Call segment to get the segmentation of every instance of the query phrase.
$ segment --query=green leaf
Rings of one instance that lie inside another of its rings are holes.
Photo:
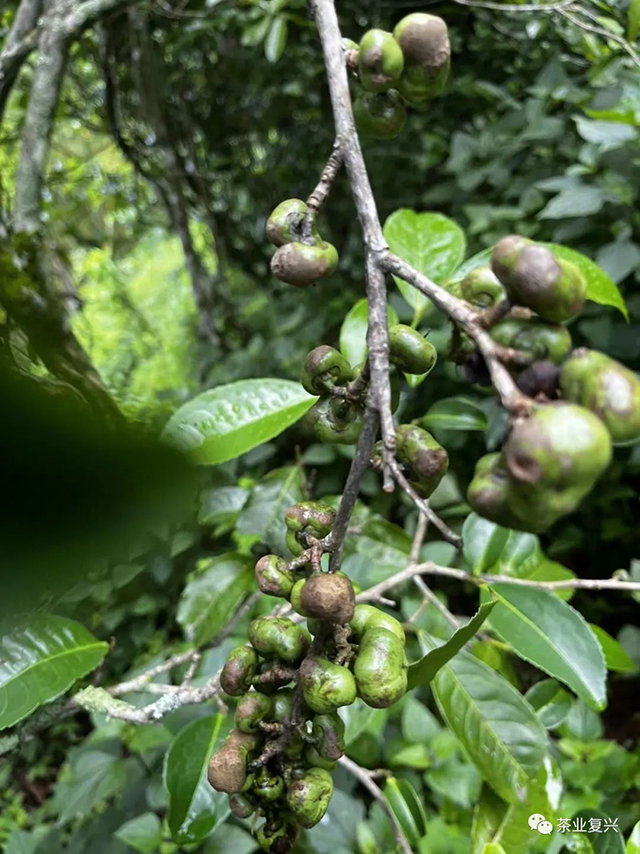
[[[624,673],[633,673],[637,671],[637,667],[620,643],[608,634],[605,630],[598,626],[593,624],[589,624],[592,632],[594,633],[601,647],[605,657],[606,666],[608,670]]]
[[[368,305],[365,297],[356,303],[349,311],[343,321],[340,332],[340,350],[350,363],[353,368],[365,361],[367,348]],[[398,316],[395,310],[391,306],[387,306],[387,316],[389,326],[398,323]]]
[[[628,311],[623,298],[618,288],[608,274],[604,271],[593,261],[586,256],[572,249],[554,243],[542,243],[541,245],[548,247],[557,258],[568,261],[576,265],[582,272],[587,282],[587,298],[599,304],[611,306],[617,308],[628,321]]]
[[[547,745],[546,733],[526,700],[499,674],[470,654],[461,651],[440,670],[432,682],[432,689],[441,712],[449,728],[453,731],[484,778],[499,796],[510,803],[524,800],[531,783],[540,770]],[[420,642],[425,653],[438,647],[442,642],[422,632]]]
[[[602,649],[582,616],[567,603],[554,596],[548,591],[502,583],[489,585],[499,601],[489,618],[490,625],[520,656],[545,672],[563,682],[590,706],[601,709],[606,705],[606,670]]]
[[[264,43],[265,56],[269,63],[275,64],[279,60],[283,53],[286,46],[287,38],[287,19],[283,16],[278,16],[274,18]]]
[[[410,665],[408,672],[408,688],[412,689],[420,685],[425,685],[430,683],[441,668],[462,649],[467,642],[473,638],[494,607],[494,601],[482,604],[477,613],[469,622],[457,629],[451,637],[442,645],[430,651],[417,662]]]
[[[199,842],[209,833],[217,822],[228,815],[225,796],[215,792],[207,782],[206,773],[209,760],[216,747],[224,719],[223,715],[219,714],[214,717],[206,717],[192,722],[182,729],[173,742],[166,756],[163,775],[164,783],[169,795],[169,802],[167,818],[170,831],[175,841],[182,844]]]
[[[482,854],[506,854],[504,848],[498,843],[489,843],[484,846],[482,850]]]
[[[420,426],[427,430],[436,429],[459,431],[485,431],[488,427],[487,417],[482,409],[472,401],[463,397],[453,397],[440,400],[433,404],[425,415],[420,421]]]
[[[465,521],[462,532],[464,557],[474,574],[482,574],[486,572],[497,563],[510,537],[510,530],[499,526],[471,512]]]
[[[355,741],[365,730],[375,714],[375,710],[368,706],[361,700],[357,698],[356,702],[348,706],[342,707],[339,713],[345,724],[345,743],[348,745]]]
[[[590,845],[592,854],[625,854],[625,846],[623,837],[619,830],[612,830],[604,831],[605,824],[615,820],[601,810],[588,808],[578,811],[573,818],[570,826],[575,827],[575,821],[582,821],[586,829],[584,833],[572,832],[571,837],[575,840],[586,840]],[[589,831],[591,818],[601,821],[601,832]],[[574,850],[582,850],[577,848]]]
[[[73,753],[56,787],[51,807],[58,815],[58,823],[61,827],[78,816],[86,816],[98,805],[122,790],[135,779],[135,775],[141,776],[141,771],[133,759],[123,760],[119,755],[97,749],[88,749],[82,747]]]
[[[572,695],[565,691],[555,679],[545,679],[536,683],[526,692],[525,697],[537,714],[540,720],[546,728],[553,729],[561,724],[568,716],[574,702]]]
[[[189,455],[193,462],[200,464],[218,464],[237,457],[278,435],[301,418],[317,399],[306,392],[299,383],[281,379],[266,378],[243,380],[218,387],[205,392],[184,405],[171,417],[163,433],[163,438]]]
[[[240,511],[245,504],[249,496],[248,490],[238,486],[227,486],[209,490],[202,497],[198,513],[198,524],[203,525],[208,525],[212,526],[235,521]]]
[[[628,839],[626,846],[626,850],[625,854],[640,854],[640,820],[635,826]]]
[[[408,262],[420,272],[439,284],[444,283],[450,275],[462,262],[466,249],[466,240],[464,232],[457,223],[442,214],[436,213],[419,213],[407,208],[397,210],[388,217],[384,225],[384,235],[392,252]],[[419,320],[430,303],[429,299],[406,282],[394,276],[399,289],[408,304],[414,309],[415,319]]]
[[[462,263],[461,265],[454,270],[447,283],[452,283],[460,281],[469,273],[481,266],[485,266],[489,265],[493,250],[492,246],[476,254]]]
[[[13,725],[32,712],[39,706],[53,700],[62,694],[76,681],[96,668],[108,652],[108,644],[98,641],[81,623],[62,617],[38,613],[0,627],[0,730]]]
[[[598,145],[603,145],[609,147],[616,147],[637,137],[637,131],[631,126],[627,124],[613,121],[589,119],[581,116],[574,117],[579,135],[586,141]]]
[[[538,213],[538,219],[561,219],[592,215],[598,213],[602,208],[606,200],[606,196],[603,190],[598,186],[583,184],[574,184],[563,189],[547,203],[545,207]]]
[[[286,528],[284,520],[284,514],[288,508],[304,499],[304,475],[301,466],[289,466],[273,470],[265,475],[254,488],[250,499],[238,518],[237,527],[238,533],[258,536],[275,553],[284,556],[289,554],[285,541]]]
[[[253,584],[253,561],[248,557],[233,553],[225,553],[206,562],[206,569],[193,575],[184,588],[178,604],[177,619],[182,627],[188,640],[199,646],[211,640],[227,622]]]
[[[411,783],[407,780],[390,777],[385,784],[384,793],[390,808],[412,847],[418,846],[420,840],[425,833],[426,817],[423,806]]]
[[[629,11],[628,28],[627,28],[629,40],[633,42],[637,39],[640,32],[640,0],[630,0]]]
[[[162,840],[162,829],[160,820],[155,813],[147,812],[124,823],[114,834],[116,838],[142,854],[151,854],[157,850]]]

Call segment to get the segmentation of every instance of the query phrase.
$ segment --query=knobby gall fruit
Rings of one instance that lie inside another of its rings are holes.
[[[435,439],[432,435],[422,428],[415,425],[402,425],[397,428],[397,457],[407,470],[407,478],[421,496],[427,498],[432,494],[448,470],[449,461],[447,452]]]
[[[310,643],[309,635],[306,630],[287,618],[266,616],[254,619],[249,625],[249,639],[252,646],[261,654],[267,656],[272,655],[286,662],[292,662],[300,660],[307,651]]]
[[[354,673],[358,694],[366,704],[375,708],[386,708],[399,700],[406,693],[408,664],[404,649],[404,642],[395,634],[383,628],[371,628],[362,636],[354,666]]]
[[[356,685],[352,673],[346,668],[336,664],[321,656],[314,656],[305,658],[300,668],[300,682],[305,703],[310,709],[318,714],[332,713],[342,706],[353,704],[356,698]]]
[[[320,345],[308,353],[301,378],[302,385],[310,394],[319,395],[330,393],[333,388],[349,383],[353,377],[353,372],[349,363],[339,351],[327,345]]]
[[[254,733],[260,731],[259,723],[269,717],[272,709],[272,699],[265,694],[254,691],[249,691],[240,698],[236,707],[234,722],[236,729],[246,733]]]
[[[363,407],[358,403],[335,397],[323,397],[309,409],[307,418],[317,438],[321,442],[331,444],[354,444],[358,441],[363,423]]]
[[[389,328],[390,360],[400,370],[409,374],[420,375],[429,373],[435,365],[437,360],[437,352],[434,346],[429,342],[416,330],[409,326],[402,324],[395,324]]]
[[[211,786],[218,791],[230,794],[241,793],[247,781],[247,767],[250,753],[255,749],[257,744],[255,736],[233,729],[220,748],[211,758],[208,767],[208,780]]]
[[[288,807],[299,823],[305,828],[312,828],[324,817],[333,793],[333,781],[329,772],[320,768],[311,768],[290,784],[286,798]]]
[[[301,606],[308,616],[333,623],[342,624],[348,623],[353,618],[355,603],[355,595],[353,587],[348,577],[343,574],[317,573],[304,582],[300,596]]]
[[[362,638],[367,631],[374,628],[382,628],[396,635],[404,645],[405,639],[405,633],[401,623],[392,616],[387,614],[376,607],[372,605],[362,603],[356,605],[354,611],[354,615],[350,623],[352,630],[357,638]]]
[[[302,237],[304,221],[308,213],[307,203],[299,199],[288,199],[277,206],[267,220],[266,229],[267,238],[275,247],[280,247],[288,243],[300,241]],[[313,235],[317,241],[321,240],[314,230]]]
[[[510,479],[509,492],[511,509],[521,520],[529,520],[540,530],[545,530],[559,518],[574,511],[583,498],[591,490],[610,462],[612,453],[610,436],[602,421],[590,411],[577,405],[558,401],[541,407],[527,418],[520,419],[515,423],[504,448],[505,465]]]
[[[223,668],[220,680],[223,691],[231,696],[242,696],[250,687],[258,665],[258,655],[252,647],[246,645],[237,648],[231,652]]]
[[[255,575],[260,591],[267,595],[286,598],[288,597],[295,582],[295,574],[288,567],[286,561],[275,555],[265,555],[256,562],[255,569]]]
[[[323,502],[313,501],[305,501],[292,506],[286,511],[285,520],[287,531],[286,539],[287,545],[294,555],[299,555],[312,544],[308,538],[315,540],[321,540],[330,533],[336,518],[335,510],[329,505]]]

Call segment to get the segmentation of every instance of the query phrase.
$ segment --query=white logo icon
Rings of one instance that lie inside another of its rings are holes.
[[[540,814],[531,814],[528,820],[529,827],[533,830],[537,829],[540,823],[546,821],[544,815]]]
[[[540,814],[531,814],[528,820],[528,823],[531,830],[535,830],[544,835],[550,835],[553,831],[553,826],[551,822],[547,821],[544,815]]]

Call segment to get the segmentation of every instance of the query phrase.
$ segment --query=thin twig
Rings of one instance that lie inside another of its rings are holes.
[[[404,854],[413,854],[412,849],[398,821],[390,808],[383,791],[375,782],[373,778],[373,773],[361,767],[347,756],[343,756],[338,762],[363,785],[375,800],[379,802],[383,810],[388,817],[392,826],[397,845]]]
[[[382,595],[394,587],[417,576],[426,575],[445,577],[469,583],[479,587],[499,583],[509,584],[552,591],[562,589],[609,590],[626,593],[640,592],[640,582],[629,582],[616,579],[590,579],[578,578],[553,581],[537,581],[501,575],[472,575],[464,570],[440,566],[430,561],[417,565],[408,567],[376,585],[360,593],[356,598],[357,602],[367,601],[371,598]]]
[[[308,198],[306,203],[308,208],[315,213],[321,208],[330,192],[334,181],[341,167],[343,161],[341,149],[337,139],[333,144],[333,149],[321,174],[318,184]]]
[[[446,541],[457,547],[462,544],[462,538],[447,526],[445,522],[436,514],[425,500],[421,498],[405,477],[395,458],[390,461],[390,466],[392,475],[398,484],[403,490],[412,500],[422,515],[438,529]]]
[[[570,6],[570,11],[564,8],[555,10],[555,12],[578,27],[586,31],[599,35],[620,45],[628,54],[636,65],[640,68],[640,56],[629,42],[622,36],[615,34],[604,28],[585,23],[574,16],[571,12],[575,12],[586,16],[596,20],[591,13],[578,6]]]

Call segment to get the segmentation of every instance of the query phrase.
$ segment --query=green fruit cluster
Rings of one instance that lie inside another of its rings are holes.
[[[363,136],[381,140],[393,139],[401,132],[406,122],[406,105],[423,111],[432,99],[441,93],[448,78],[450,66],[450,48],[447,26],[441,18],[424,13],[413,13],[402,19],[392,33],[379,29],[372,29],[365,33],[358,45],[347,45],[357,52],[357,74],[362,90],[354,102],[354,116],[358,129]]]
[[[275,555],[266,555],[257,561],[254,572],[261,592],[288,600],[296,613],[308,619],[308,628],[288,617],[262,616],[250,621],[247,644],[232,650],[221,672],[221,686],[226,694],[237,699],[232,732],[209,760],[208,781],[215,790],[228,794],[231,812],[243,820],[255,815],[254,834],[262,850],[287,854],[295,843],[301,828],[313,828],[326,813],[333,791],[332,772],[345,751],[345,727],[338,710],[353,703],[358,697],[373,708],[386,708],[400,699],[407,689],[407,665],[404,628],[395,618],[368,604],[356,604],[354,587],[344,572],[324,572],[316,559],[301,565],[306,549],[318,549],[331,531],[336,517],[330,505],[308,500],[290,507],[285,516],[288,546],[296,557],[289,562]]]
[[[339,259],[337,251],[333,245],[322,240],[315,227],[313,216],[305,202],[298,199],[289,199],[277,206],[268,219],[266,227],[267,238],[277,249],[271,260],[271,269],[276,278],[298,287],[305,288],[334,272],[337,267]]]
[[[334,390],[355,380],[362,368],[352,369],[349,363],[339,351],[327,345],[319,345],[307,355],[301,378],[302,385],[311,394],[319,395],[320,399],[309,411],[306,420],[320,442],[336,444],[356,444],[361,431],[364,411],[360,398],[352,400],[333,394]]]
[[[540,407],[529,417],[519,419],[514,423],[502,453],[487,455],[479,460],[467,496],[470,505],[481,515],[503,526],[538,533],[546,530],[560,518],[574,511],[582,500],[591,490],[610,462],[611,456],[611,438],[603,422],[586,408],[564,401],[557,401]]]

